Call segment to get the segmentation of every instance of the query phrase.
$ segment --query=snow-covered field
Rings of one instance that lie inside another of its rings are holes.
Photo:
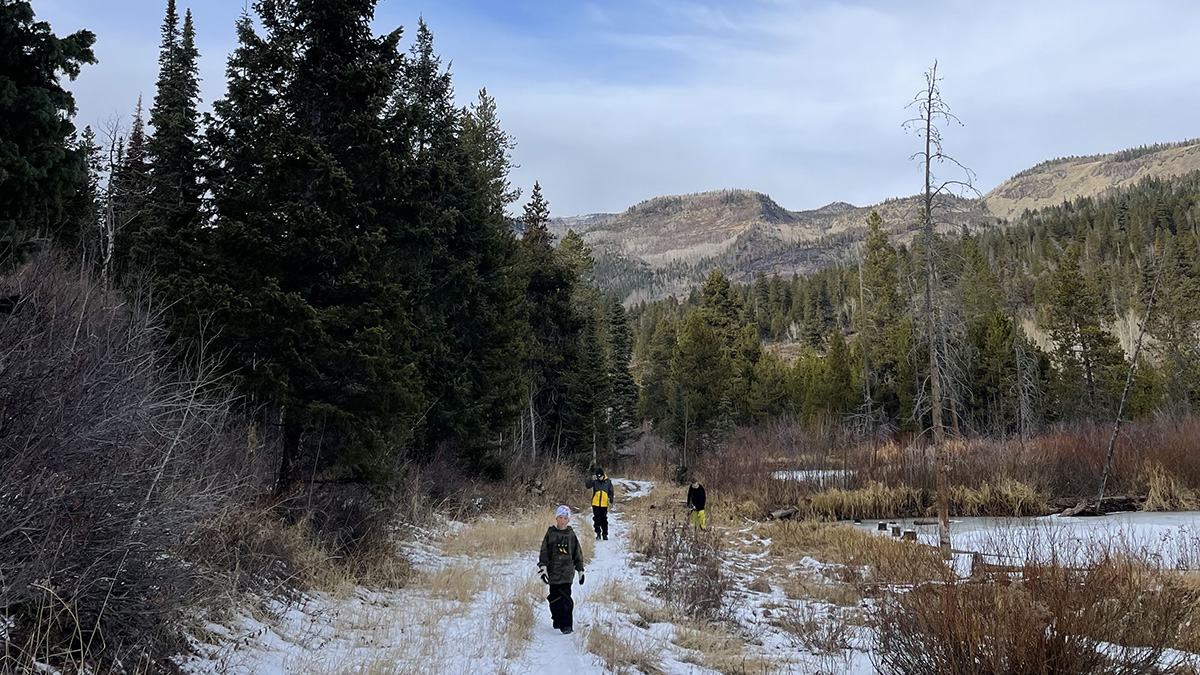
[[[727,545],[724,571],[735,581],[726,601],[732,619],[712,628],[671,617],[651,593],[648,566],[631,551],[632,512],[623,507],[651,493],[653,482],[613,479],[619,495],[610,515],[610,540],[595,542],[584,585],[574,585],[576,633],[567,636],[551,628],[544,587],[535,577],[538,540],[516,543],[507,554],[495,557],[447,553],[446,540],[480,525],[452,523],[409,544],[406,551],[424,580],[406,589],[382,592],[357,589],[342,597],[314,594],[208,627],[194,645],[198,653],[181,661],[188,673],[440,673],[571,674],[655,672],[673,675],[717,673],[716,669],[782,673],[844,673],[856,675],[876,672],[869,652],[875,638],[863,619],[871,600],[836,599],[833,566],[812,559],[784,560],[771,554],[771,540],[760,537],[758,523],[729,521],[718,526]],[[1158,548],[1167,564],[1175,553],[1194,550],[1200,514],[1123,514],[1102,519],[962,519],[955,522],[955,549],[1037,551],[1044,542],[1125,541]],[[793,592],[796,579],[808,579],[825,590],[803,597]],[[581,538],[591,537],[590,515],[572,517],[572,525]],[[662,511],[676,506],[636,512],[643,518],[680,518]],[[921,527],[920,539],[936,544],[936,528]],[[874,522],[858,526],[874,530]]]
[[[988,562],[1019,565],[1028,562],[1044,562],[1053,557],[1063,564],[1081,565],[1107,554],[1126,554],[1153,561],[1167,569],[1200,570],[1200,512],[1121,512],[1098,517],[1061,517],[1057,515],[1043,517],[1013,518],[970,517],[951,519],[952,545],[955,551],[980,552]],[[903,529],[915,529],[920,543],[937,547],[938,540],[937,525],[916,525],[910,520],[888,521]],[[854,524],[861,529],[875,531],[877,520]],[[969,561],[969,555],[959,554],[959,566]]]
[[[594,674],[638,671],[607,663],[594,652],[610,652],[613,647],[667,675],[706,674],[718,672],[700,665],[705,659],[695,626],[643,621],[631,606],[654,603],[644,571],[629,549],[631,523],[622,512],[621,503],[648,495],[653,483],[614,478],[619,498],[610,515],[610,541],[596,542],[594,556],[587,565],[586,584],[574,586],[576,633],[567,636],[552,628],[544,597],[546,588],[534,579],[538,541],[529,542],[529,551],[501,559],[475,559],[443,553],[436,538],[416,541],[407,551],[420,572],[457,579],[476,577],[467,587],[476,587],[470,597],[451,597],[437,592],[437,586],[382,592],[357,589],[346,598],[314,593],[291,603],[277,602],[255,616],[242,615],[224,625],[208,624],[206,639],[193,643],[198,654],[181,660],[187,673],[275,674],[280,673],[421,673]],[[836,655],[813,655],[794,644],[785,631],[771,625],[771,610],[792,602],[780,590],[750,591],[745,588],[767,565],[768,540],[760,553],[733,553],[726,566],[740,581],[734,596],[738,623],[755,653],[744,658],[771,659],[781,673],[873,673],[865,650],[852,648]],[[524,639],[510,637],[509,625],[520,602],[533,611],[532,631]],[[590,517],[574,517],[572,525],[581,537],[592,535]],[[831,610],[815,602],[809,616],[820,618]],[[729,533],[734,537],[752,537],[747,528]],[[796,565],[820,566],[808,558]],[[446,529],[451,532],[465,526],[451,523]],[[857,643],[867,640],[857,633],[850,638]]]

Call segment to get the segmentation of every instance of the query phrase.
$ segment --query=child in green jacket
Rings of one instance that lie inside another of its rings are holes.
[[[584,581],[584,568],[581,548],[574,530],[569,526],[570,510],[566,505],[557,507],[555,525],[548,528],[541,545],[538,570],[541,580],[549,586],[548,600],[553,626],[565,635],[573,632],[573,611],[574,603],[571,596],[571,588],[575,572],[579,573],[578,581],[582,585]]]

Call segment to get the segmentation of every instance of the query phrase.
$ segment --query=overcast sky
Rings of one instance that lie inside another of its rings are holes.
[[[381,0],[375,22],[381,32],[402,25],[410,38],[421,15],[434,33],[436,50],[451,67],[459,101],[466,104],[484,86],[497,100],[503,125],[517,140],[513,181],[527,193],[534,180],[540,181],[555,216],[616,211],[654,196],[730,188],[764,191],[788,209],[811,209],[836,200],[866,205],[919,191],[921,167],[909,158],[920,142],[902,129],[907,105],[924,84],[923,74],[937,58],[944,100],[965,125],[945,129],[945,150],[977,173],[977,186],[985,192],[1019,170],[1053,157],[1091,154],[1200,136],[1200,4],[1189,0],[920,0],[896,1],[708,0]],[[159,31],[166,0],[32,0],[36,14],[62,35],[84,27],[96,33],[98,65],[87,67],[71,88],[79,105],[78,126],[97,125],[117,114],[127,120],[140,92],[149,104],[154,95]],[[245,0],[191,0],[198,33],[204,107],[223,94],[225,58],[235,45],[234,26]]]

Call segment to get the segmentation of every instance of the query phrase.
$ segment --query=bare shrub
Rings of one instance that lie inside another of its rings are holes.
[[[19,299],[10,313],[0,314],[0,547],[0,616],[7,614],[15,624],[6,634],[3,667],[21,670],[35,658],[74,665],[122,662],[126,668],[180,647],[174,621],[189,594],[194,573],[174,555],[174,548],[253,476],[253,461],[230,436],[229,403],[219,397],[208,372],[172,373],[163,350],[163,335],[150,318],[122,305],[119,300],[46,258],[0,280],[0,295]]]
[[[1024,567],[1019,581],[1010,584],[980,583],[950,579],[945,583],[920,586],[908,593],[890,596],[878,604],[873,618],[877,631],[876,666],[886,673],[1109,673],[1114,674],[1160,672],[1167,651],[1179,640],[1180,630],[1194,612],[1195,594],[1184,589],[1171,575],[1131,561],[1112,559],[1080,571],[1052,565]]]
[[[823,608],[813,603],[790,603],[778,611],[772,620],[772,624],[786,632],[792,645],[810,652],[828,654],[844,651],[852,647],[851,639],[853,631],[840,609],[827,607]]]
[[[674,522],[662,523],[656,522],[639,550],[649,561],[651,575],[654,579],[649,588],[669,606],[679,609],[685,616],[695,619],[716,619],[728,615],[727,597],[733,584],[723,570],[723,542],[714,530],[696,531],[689,527]]]
[[[614,626],[595,625],[587,629],[586,644],[587,651],[599,657],[603,662],[608,672],[620,674],[649,673],[661,673],[662,654],[650,636],[637,629],[620,631]]]

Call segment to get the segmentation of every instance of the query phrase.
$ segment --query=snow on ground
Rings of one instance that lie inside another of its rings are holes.
[[[595,542],[584,585],[574,585],[576,632],[567,636],[552,628],[545,600],[546,587],[534,579],[538,541],[529,542],[529,550],[501,558],[446,555],[439,538],[467,526],[448,522],[438,533],[425,532],[405,548],[415,567],[435,581],[416,587],[384,592],[356,589],[344,598],[312,593],[290,602],[275,600],[262,609],[202,628],[194,645],[198,655],[180,659],[185,673],[416,673],[593,674],[636,671],[605,663],[596,653],[615,642],[630,653],[647,655],[655,670],[666,675],[710,675],[715,672],[698,665],[706,656],[676,644],[689,629],[669,623],[650,623],[633,608],[639,603],[654,603],[645,562],[637,562],[630,543],[631,522],[622,508],[630,501],[650,495],[654,483],[615,478],[616,499],[610,513],[610,540]],[[770,556],[771,541],[755,534],[755,523],[714,526],[727,543],[724,570],[735,583],[728,600],[732,621],[724,625],[746,642],[745,658],[771,660],[779,673],[841,673],[852,675],[874,673],[870,652],[874,637],[861,618],[870,607],[832,598],[789,596],[782,584],[786,577],[810,579],[817,585],[829,583],[831,566],[809,558],[789,562]],[[1200,550],[1200,513],[1147,514],[1131,513],[1098,518],[960,519],[954,522],[954,545],[957,550],[1041,551],[1048,542],[1063,550],[1064,542],[1125,542],[1156,552],[1166,564],[1199,559],[1185,557]],[[526,641],[507,632],[517,602],[533,610],[532,637]],[[579,537],[593,537],[590,513],[571,519]],[[900,521],[902,528],[917,527],[921,540],[936,545],[936,528]],[[959,556],[964,573],[969,570],[969,556]],[[875,522],[857,526],[875,530]]]
[[[545,586],[535,581],[538,542],[531,542],[529,552],[498,560],[479,560],[441,554],[435,540],[425,537],[406,548],[417,569],[428,573],[481,574],[484,587],[470,600],[462,603],[419,588],[380,592],[358,589],[348,597],[337,598],[317,592],[292,602],[273,601],[263,611],[204,626],[205,640],[194,640],[196,655],[179,659],[186,673],[266,674],[303,673],[412,673],[600,674],[611,672],[587,649],[588,630],[598,628],[621,639],[638,640],[663,653],[659,664],[666,675],[707,674],[713,672],[678,660],[657,643],[665,643],[671,633],[655,625],[650,632],[638,628],[605,591],[630,589],[644,595],[647,583],[632,564],[628,536],[631,525],[622,515],[621,502],[650,494],[652,482],[615,479],[618,499],[610,513],[610,540],[595,542],[595,553],[587,566],[585,584],[574,586],[576,632],[567,636],[552,628],[545,600]],[[510,651],[503,635],[511,603],[526,587],[535,595],[533,640]],[[571,519],[579,537],[593,536],[590,515]]]

